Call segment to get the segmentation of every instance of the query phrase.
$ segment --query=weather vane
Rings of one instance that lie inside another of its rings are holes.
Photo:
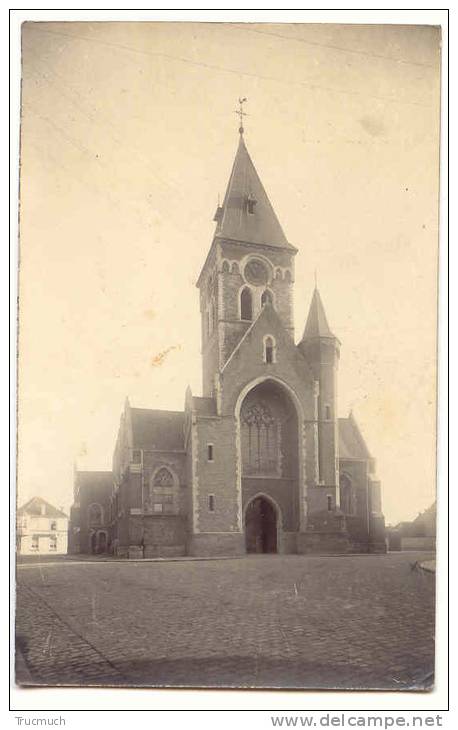
[[[239,114],[240,120],[239,133],[242,134],[244,133],[243,121],[243,117],[248,115],[247,114],[243,109],[243,105],[247,100],[246,96],[243,98],[239,98],[239,109],[235,112],[238,116]]]

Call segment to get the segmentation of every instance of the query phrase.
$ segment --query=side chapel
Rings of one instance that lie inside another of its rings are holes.
[[[316,285],[300,341],[295,344],[293,304],[294,260],[298,250],[288,242],[248,152],[241,123],[238,147],[223,203],[215,210],[215,233],[197,283],[201,316],[203,396],[196,396],[187,388],[183,412],[133,408],[126,400],[114,451],[112,472],[76,472],[69,539],[70,550],[85,552],[109,551],[120,557],[239,555],[247,553],[312,553],[385,552],[385,531],[380,488],[373,459],[352,413],[346,418],[338,418],[337,388],[340,342],[331,329]]]

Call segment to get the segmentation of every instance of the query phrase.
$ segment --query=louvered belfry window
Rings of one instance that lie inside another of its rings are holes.
[[[240,305],[241,319],[243,320],[252,321],[252,296],[251,292],[249,288],[244,288],[241,293]]]

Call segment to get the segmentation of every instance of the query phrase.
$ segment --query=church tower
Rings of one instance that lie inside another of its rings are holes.
[[[317,410],[318,426],[318,471],[319,491],[322,495],[315,507],[326,509],[326,500],[331,499],[330,507],[335,508],[340,506],[339,487],[337,393],[337,377],[340,352],[340,343],[330,329],[318,289],[315,285],[309,312],[302,339],[298,346],[312,370],[315,379],[319,384],[318,406]],[[326,494],[322,492],[324,486]]]
[[[241,125],[238,147],[222,206],[218,205],[214,218],[216,227],[211,247],[197,283],[200,293],[203,378],[203,396],[212,396],[215,392],[215,375],[222,369],[236,347],[266,303],[271,303],[292,337],[294,337],[292,291],[294,276],[294,257],[297,251],[287,240],[258,175],[246,146]]]

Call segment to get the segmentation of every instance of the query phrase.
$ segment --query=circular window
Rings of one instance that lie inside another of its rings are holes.
[[[262,260],[256,259],[251,259],[246,265],[244,271],[245,279],[250,283],[254,285],[264,285],[268,282],[269,274],[268,269],[266,265]]]

